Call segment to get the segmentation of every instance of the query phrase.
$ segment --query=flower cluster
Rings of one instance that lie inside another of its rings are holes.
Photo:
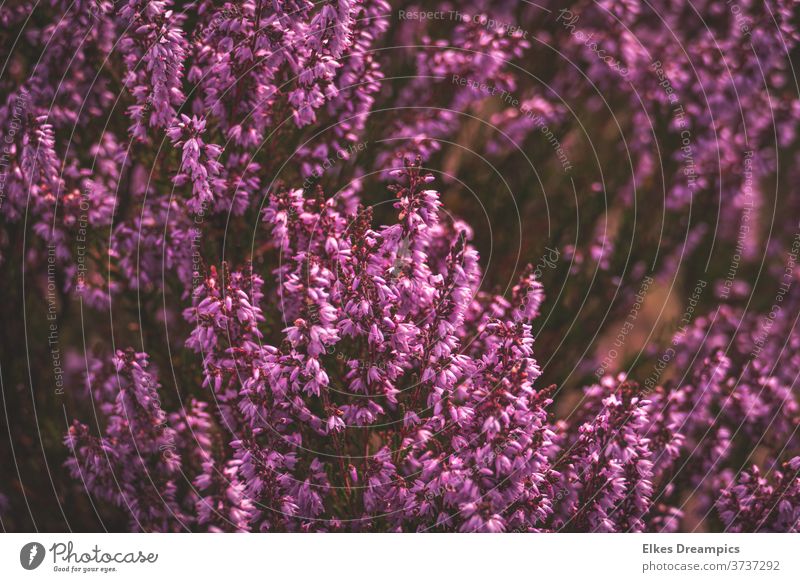
[[[178,529],[171,524],[181,524],[182,511],[178,502],[176,481],[180,474],[181,459],[175,452],[176,433],[161,405],[158,384],[148,369],[147,355],[128,350],[127,352],[118,351],[113,358],[113,372],[106,377],[102,392],[114,401],[105,420],[106,426],[103,437],[94,436],[86,425],[76,422],[70,428],[64,440],[74,455],[67,463],[73,476],[83,482],[88,490],[98,497],[126,508],[130,512],[131,528],[149,531],[168,531]]]
[[[109,412],[107,437],[95,440],[77,423],[67,438],[76,455],[69,465],[93,493],[122,507],[142,507],[153,501],[139,471],[152,472],[172,496],[155,515],[133,517],[150,525],[157,518],[164,529],[287,531],[383,530],[534,531],[622,531],[675,530],[680,521],[688,492],[711,510],[715,501],[726,527],[740,530],[797,527],[797,472],[791,459],[773,488],[752,472],[742,472],[716,501],[709,496],[736,443],[760,434],[777,462],[781,447],[792,447],[800,417],[783,375],[764,377],[764,358],[775,357],[776,342],[769,342],[751,365],[762,373],[751,380],[733,368],[737,355],[724,356],[717,344],[726,341],[736,314],[722,312],[720,329],[699,324],[685,333],[678,359],[710,353],[687,369],[695,371],[674,389],[660,388],[651,394],[623,378],[608,377],[585,390],[583,402],[570,419],[553,423],[547,415],[554,388],[534,388],[539,369],[533,357],[531,323],[543,298],[541,286],[529,273],[523,276],[509,300],[480,292],[478,259],[465,224],[442,222],[439,195],[417,163],[394,170],[397,222],[375,229],[370,212],[362,208],[348,220],[339,199],[282,189],[272,192],[262,216],[279,257],[272,275],[277,292],[273,304],[264,299],[264,281],[249,266],[240,271],[210,267],[183,314],[193,327],[185,345],[201,357],[205,401],[194,403],[184,417],[172,415],[171,425],[146,391],[153,382],[140,363],[143,355],[117,354],[115,370],[128,375],[130,383],[115,389],[112,374],[103,391],[118,398]],[[191,486],[176,503],[173,463]],[[167,438],[180,449],[168,462],[154,455]],[[286,320],[280,336],[262,330],[265,320]],[[696,345],[697,336],[712,329],[715,339]],[[729,505],[743,504],[749,513],[738,517]],[[134,423],[136,408],[136,402],[148,417]],[[746,382],[746,389],[731,390],[733,382]]]
[[[0,41],[7,50],[0,81],[0,254],[8,289],[0,308],[4,408],[15,412],[0,459],[19,470],[0,489],[0,514],[40,529],[34,513],[59,505],[63,517],[88,530],[92,512],[112,528],[149,531],[324,531],[601,532],[705,530],[798,531],[800,515],[800,376],[798,190],[800,97],[789,59],[800,40],[800,14],[792,2],[654,2],[473,0],[436,3],[441,20],[399,18],[416,6],[385,0],[55,0],[0,7]],[[693,296],[679,331],[645,330],[659,296],[668,295],[659,315],[675,312],[680,288],[698,275],[715,294]],[[29,482],[42,471],[40,454],[52,464],[52,492]],[[39,420],[41,451],[17,453]],[[17,509],[28,492],[39,496],[27,522]],[[82,421],[61,425],[64,410]],[[550,258],[535,265],[545,243]],[[616,357],[602,357],[610,341]]]

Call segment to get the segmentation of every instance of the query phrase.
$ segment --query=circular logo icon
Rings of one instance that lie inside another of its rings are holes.
[[[33,570],[40,566],[45,557],[45,549],[43,545],[37,542],[30,542],[23,546],[20,552],[20,562],[23,568],[27,570]]]

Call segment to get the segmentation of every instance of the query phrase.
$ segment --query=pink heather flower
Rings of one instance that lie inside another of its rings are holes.
[[[791,61],[800,40],[796,2],[740,2],[735,11],[719,2],[600,1],[544,10],[516,0],[476,0],[430,5],[453,18],[443,22],[397,18],[399,4],[383,0],[79,1],[15,2],[0,11],[0,34],[11,48],[0,83],[0,259],[7,281],[2,309],[7,408],[23,416],[31,407],[17,387],[31,384],[36,410],[47,411],[62,393],[75,420],[65,433],[66,475],[52,474],[59,505],[78,515],[91,503],[104,522],[135,531],[243,531],[657,532],[699,527],[736,532],[797,531],[800,514],[800,404],[796,395],[800,355],[796,173],[800,108]],[[53,528],[48,497],[21,473],[0,495],[3,527]],[[701,264],[706,282],[677,328],[634,345],[663,289],[680,295]],[[563,251],[564,266],[524,267],[544,243]],[[9,444],[27,453],[26,422],[12,423]],[[20,492],[31,490],[43,504],[19,518]],[[21,338],[47,338],[45,346],[28,342],[32,358],[17,357]],[[44,353],[53,365],[23,368]],[[610,338],[617,357],[603,358]]]
[[[225,187],[225,182],[221,176],[223,169],[218,159],[222,150],[216,145],[203,143],[202,136],[205,131],[206,125],[205,121],[194,116],[190,118],[182,114],[179,120],[168,129],[167,134],[175,146],[182,151],[182,159],[179,172],[174,179],[175,186],[179,187],[190,182],[192,189],[192,196],[188,202],[188,207],[193,213],[202,214],[211,205]]]

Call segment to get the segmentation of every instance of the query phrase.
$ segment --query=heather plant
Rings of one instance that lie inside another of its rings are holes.
[[[582,2],[439,2],[429,18],[427,5],[379,0],[147,0],[52,2],[0,6],[0,259],[5,275],[0,362],[6,439],[1,442],[0,522],[4,529],[171,531],[411,531],[482,532],[799,531],[800,521],[798,206],[794,184],[800,104],[792,60],[798,38],[797,9],[791,2]]]

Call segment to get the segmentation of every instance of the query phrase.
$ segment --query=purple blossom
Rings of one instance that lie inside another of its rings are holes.
[[[258,0],[176,3],[166,0],[16,2],[0,11],[0,36],[10,48],[0,81],[0,257],[8,282],[2,303],[4,406],[17,415],[54,409],[93,422],[63,426],[65,446],[43,458],[66,456],[66,471],[52,471],[58,506],[96,504],[98,516],[134,531],[453,531],[470,532],[615,531],[797,531],[800,512],[798,265],[797,125],[800,107],[790,61],[800,39],[795,3],[694,3],[577,1],[561,6],[504,0],[435,3],[441,21],[401,19],[398,10],[428,8],[382,0]],[[679,327],[648,328],[655,303],[667,294],[659,316],[672,317],[681,285],[697,275],[717,296],[694,299]],[[0,495],[2,519],[27,490],[38,490],[18,471]],[[525,265],[545,243],[562,253],[566,263],[536,269]],[[27,427],[11,426],[0,459],[27,445]],[[617,355],[600,365],[609,344]]]

